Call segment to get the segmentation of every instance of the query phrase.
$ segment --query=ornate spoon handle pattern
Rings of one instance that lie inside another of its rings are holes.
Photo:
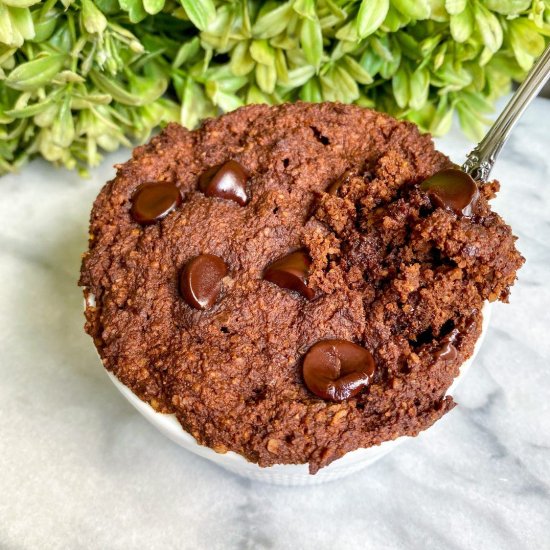
[[[466,160],[462,166],[462,170],[479,182],[486,182],[489,178],[492,169],[498,155],[507,140],[512,129],[532,100],[536,96],[550,76],[550,44],[534,65],[526,78],[516,91],[489,131],[482,140],[467,156]]]

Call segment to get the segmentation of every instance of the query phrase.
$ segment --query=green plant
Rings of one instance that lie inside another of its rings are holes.
[[[484,131],[495,99],[508,91],[512,80],[521,80],[543,48],[550,33],[550,0],[179,0],[0,0],[0,173],[13,170],[37,154],[54,163],[83,171],[101,160],[100,152],[146,139],[154,128],[174,119],[191,128],[203,118],[250,103],[264,102],[271,104],[300,99],[308,101],[335,100],[369,106],[412,121],[436,135],[447,131],[455,110],[465,133],[474,140]]]

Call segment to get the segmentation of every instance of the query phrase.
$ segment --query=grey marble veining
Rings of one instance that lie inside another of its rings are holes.
[[[495,168],[494,176],[502,181],[502,190],[494,206],[513,227],[527,262],[512,293],[511,304],[494,306],[491,327],[477,362],[455,394],[459,406],[427,432],[401,446],[377,464],[348,479],[318,487],[287,489],[242,480],[175,446],[148,424],[118,393],[102,371],[88,338],[83,334],[82,297],[76,285],[80,256],[86,245],[88,212],[100,185],[114,173],[110,166],[127,158],[127,150],[110,156],[88,182],[38,161],[0,183],[0,549],[158,549],[314,549],[541,549],[550,547],[550,225],[550,101],[538,99],[523,117]],[[456,130],[438,143],[456,162],[461,162],[470,145]]]

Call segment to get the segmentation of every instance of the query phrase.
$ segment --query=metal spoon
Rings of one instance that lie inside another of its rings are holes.
[[[536,96],[550,76],[550,44],[532,68],[526,78],[516,91],[504,109],[483,139],[467,156],[466,160],[462,166],[462,170],[479,182],[487,182],[494,164],[499,153],[506,142],[512,129],[534,97]]]

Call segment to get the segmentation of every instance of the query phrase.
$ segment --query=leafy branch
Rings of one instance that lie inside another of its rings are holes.
[[[203,118],[250,103],[278,103],[298,100],[351,102],[371,107],[417,123],[422,129],[437,135],[447,131],[455,111],[466,134],[475,140],[483,133],[496,98],[508,91],[512,80],[521,80],[543,49],[550,32],[550,0],[167,0],[0,0],[0,173],[11,172],[35,156],[82,172],[101,161],[101,152],[146,139],[155,128],[174,120],[192,128]]]

